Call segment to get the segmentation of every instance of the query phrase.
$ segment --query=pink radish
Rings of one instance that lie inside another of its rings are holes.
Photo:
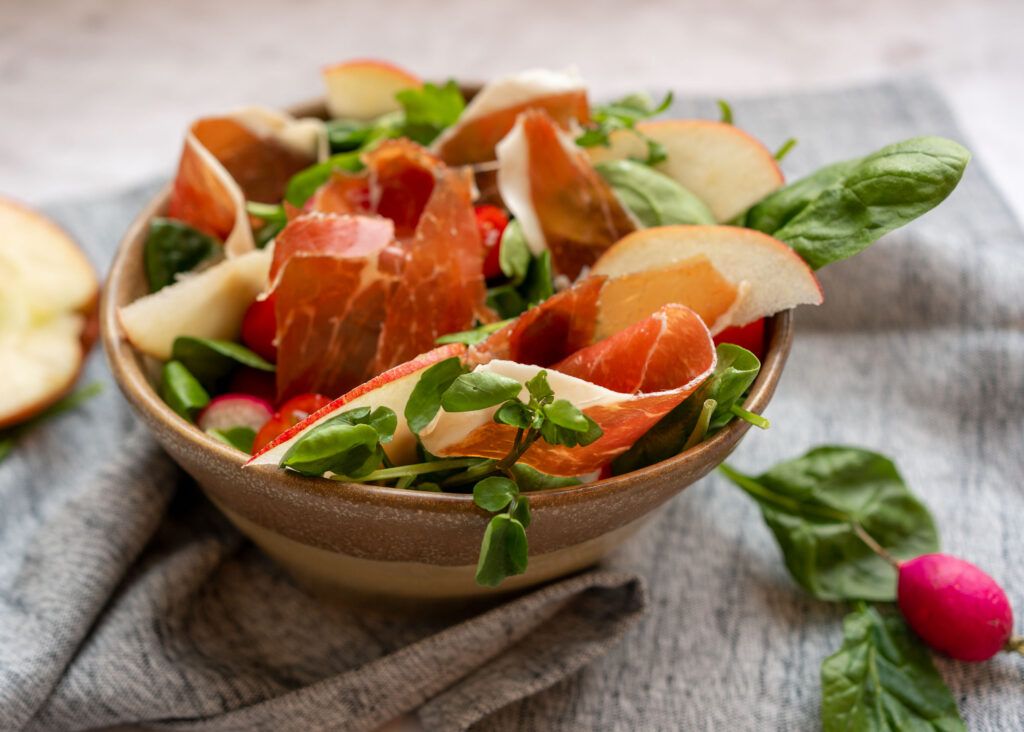
[[[212,399],[199,415],[197,421],[198,426],[205,431],[214,430],[226,430],[238,427],[247,427],[257,432],[273,415],[273,406],[265,400],[248,394],[232,393],[219,396]]]
[[[1013,626],[1012,608],[1004,591],[991,577],[973,564],[947,554],[935,553],[920,556],[898,564],[898,604],[909,625],[928,645],[956,659],[966,661],[985,661],[1008,646]]]

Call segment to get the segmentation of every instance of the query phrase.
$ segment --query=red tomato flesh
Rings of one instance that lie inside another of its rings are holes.
[[[270,420],[266,422],[257,434],[254,442],[253,453],[257,452],[282,433],[332,401],[329,397],[320,394],[308,393],[295,396],[284,402]]]
[[[728,343],[738,345],[752,352],[759,360],[763,360],[765,349],[765,319],[761,318],[746,325],[727,328],[714,337],[715,344]]]
[[[479,234],[486,253],[483,268],[484,279],[489,279],[501,276],[500,257],[500,243],[502,235],[509,221],[508,216],[498,207],[491,205],[481,205],[474,207]]]
[[[244,316],[241,331],[241,339],[244,345],[263,358],[271,362],[277,362],[277,349],[274,343],[276,335],[276,320],[274,299],[272,295],[263,300],[257,299],[249,307]]]

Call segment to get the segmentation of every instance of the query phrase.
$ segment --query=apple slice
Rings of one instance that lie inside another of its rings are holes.
[[[361,59],[336,64],[323,69],[322,74],[327,90],[327,108],[331,118],[370,119],[401,109],[395,97],[401,90],[422,88],[422,80],[404,69],[384,61]]]
[[[656,167],[702,200],[719,222],[727,222],[782,185],[784,178],[772,153],[759,141],[733,125],[709,120],[661,120],[642,122],[635,126],[638,131],[663,145],[668,158]],[[588,150],[594,162],[647,156],[646,142],[640,136],[628,130],[612,132],[610,147],[593,147]]]
[[[180,336],[233,340],[238,337],[246,310],[267,285],[273,247],[251,251],[233,258],[224,260],[205,270],[184,277],[173,284],[118,309],[118,320],[128,340],[137,350],[161,360],[170,358],[174,340]]]
[[[5,383],[0,392],[0,428],[31,417],[63,396],[74,383],[95,335],[95,310],[99,286],[94,270],[74,241],[61,229],[38,213],[9,200],[0,198],[0,317],[0,371]]]
[[[337,414],[361,407],[387,407],[393,410],[398,418],[397,428],[391,441],[384,446],[385,451],[394,464],[408,464],[416,461],[416,437],[410,430],[404,415],[405,406],[423,371],[438,362],[448,358],[461,356],[466,350],[462,344],[452,344],[437,348],[384,372],[340,397],[281,434],[262,449],[245,466],[266,465],[277,467],[284,456],[296,441],[308,430]]]
[[[771,236],[752,230],[738,227],[677,225],[640,230],[625,237],[604,253],[593,268],[593,274],[616,278],[634,276],[640,273],[662,271],[690,261],[695,267],[694,258],[704,257],[720,276],[738,288],[741,295],[728,310],[720,313],[713,332],[728,326],[739,326],[802,304],[818,305],[824,300],[821,287],[813,271],[789,246]],[[652,312],[667,302],[687,302],[685,288],[679,298],[670,287],[645,288],[644,306]]]

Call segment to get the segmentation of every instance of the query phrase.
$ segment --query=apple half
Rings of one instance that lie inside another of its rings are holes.
[[[649,314],[670,301],[685,304],[703,316],[714,334],[729,326],[739,326],[802,304],[819,305],[823,300],[822,289],[813,271],[788,245],[766,234],[749,229],[730,226],[677,225],[644,229],[626,236],[605,252],[593,267],[592,274],[610,277],[599,305],[599,316],[610,319],[610,324],[598,326],[599,332],[613,332],[622,325],[618,321]],[[664,272],[676,272],[670,279],[663,276]],[[713,313],[713,322],[708,322],[708,313]]]
[[[326,100],[329,115],[333,118],[342,118],[367,120],[398,110],[400,106],[395,97],[398,92],[408,89],[417,89],[423,86],[423,80],[403,69],[385,61],[362,59],[344,62],[324,68],[322,74],[327,93]]]
[[[261,250],[254,250],[230,259],[226,259],[200,272],[186,275],[173,284],[118,309],[118,320],[129,342],[139,351],[160,360],[170,359],[174,340],[180,336],[233,340],[238,337],[245,312],[249,306],[267,287],[273,248],[269,246]]]
[[[96,306],[100,287],[95,272],[76,244],[63,230],[40,214],[12,201],[0,198],[0,307],[0,372],[4,380],[0,393],[0,428],[24,421],[54,403],[73,386],[96,334]]]
[[[708,207],[718,222],[729,221],[782,185],[785,179],[772,153],[760,141],[733,125],[709,120],[659,120],[637,123],[636,130],[664,146],[668,158],[655,167],[701,199]],[[609,147],[596,146],[588,149],[593,163],[634,157],[642,159],[648,155],[645,139],[629,130],[619,130],[611,134]]]

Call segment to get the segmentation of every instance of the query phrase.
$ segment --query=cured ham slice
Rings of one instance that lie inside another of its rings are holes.
[[[633,221],[610,187],[594,169],[588,158],[544,111],[532,110],[519,115],[510,133],[498,144],[498,188],[506,205],[519,221],[529,246],[536,255],[545,249],[550,250],[555,271],[575,279],[584,268],[593,265],[604,251],[636,228]]]
[[[581,80],[573,73],[563,73],[544,70],[531,70],[497,79],[485,85],[466,107],[456,124],[447,129],[431,147],[448,165],[465,165],[494,160],[496,145],[512,128],[521,113],[530,109],[543,109],[554,122],[566,130],[576,123],[587,123],[589,119],[589,107],[586,90]]]
[[[563,447],[537,441],[520,460],[543,473],[566,476],[582,475],[597,470],[629,448],[660,419],[692,393],[712,373],[717,359],[712,338],[699,316],[683,306],[670,306],[620,335],[584,350],[559,366],[577,373],[629,389],[623,392],[550,368],[547,379],[557,398],[568,399],[599,425],[605,434],[589,446]],[[442,456],[473,456],[499,459],[509,453],[516,431],[513,427],[493,422],[495,408],[454,414],[442,410],[431,424],[419,434],[424,446],[431,454]],[[503,375],[525,384],[541,367],[496,359],[475,369]],[[627,374],[621,378],[614,372],[621,368]],[[646,386],[658,387],[653,391],[644,390]]]
[[[662,306],[658,311],[610,337],[579,350],[551,367],[555,370],[616,391],[629,393],[662,391],[676,388],[703,373],[707,366],[707,352],[702,346],[707,336],[708,330],[703,320],[687,307],[677,304]],[[673,345],[685,346],[673,351]]]
[[[286,184],[292,175],[316,161],[325,150],[326,136],[322,122],[315,120],[297,120],[269,110],[250,108],[227,116],[204,118],[194,123],[187,134],[169,202],[168,215],[222,240],[228,255],[233,256],[254,248],[253,236],[245,206],[247,200],[276,203],[282,199]]]
[[[410,431],[404,416],[404,409],[410,395],[424,370],[441,360],[462,355],[465,348],[460,344],[451,344],[427,352],[412,360],[387,371],[350,391],[311,415],[277,437],[261,450],[248,462],[246,466],[263,465],[276,466],[291,447],[307,430],[345,411],[361,407],[377,408],[382,406],[392,409],[398,417],[398,424],[392,440],[383,447],[391,460],[397,464],[416,462],[416,438]]]
[[[270,281],[273,286],[285,263],[293,256],[300,253],[313,253],[355,257],[372,255],[389,245],[394,240],[394,225],[389,219],[364,216],[337,216],[314,213],[296,219],[275,237],[273,259],[270,270]]]
[[[440,335],[470,328],[478,317],[486,322],[494,317],[484,308],[486,288],[482,272],[484,254],[472,205],[470,188],[464,177],[449,169],[443,169],[411,238],[403,244],[405,255],[401,277],[391,297],[382,331],[374,371],[380,371],[408,360],[432,347]]]
[[[364,241],[357,239],[360,228],[349,225],[349,217],[326,214],[310,214],[292,220],[279,235],[294,253],[279,265],[274,288],[278,354],[277,385],[279,399],[310,392],[332,395],[345,393],[370,377],[377,351],[378,341],[391,293],[398,279],[402,255],[388,251],[390,240],[381,237]]]
[[[391,219],[394,223],[396,236],[403,239],[412,236],[432,194],[438,177],[444,167],[441,161],[422,147],[406,139],[387,140],[362,157],[367,170],[357,174],[337,172],[313,195],[308,206],[311,210],[335,213],[374,213]]]
[[[524,313],[513,322],[492,334],[482,342],[470,349],[469,358],[471,362],[480,364],[495,359],[509,360],[524,364],[548,366],[593,343],[598,316],[598,302],[607,278],[601,277],[590,277],[555,295]]]

